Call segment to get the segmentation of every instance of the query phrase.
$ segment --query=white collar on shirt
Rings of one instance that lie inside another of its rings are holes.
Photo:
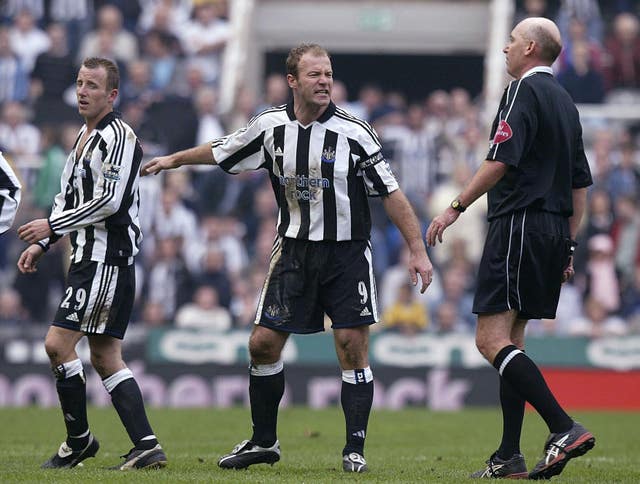
[[[535,66],[529,70],[524,73],[521,78],[524,78],[539,72],[545,73],[553,75],[553,70],[551,67],[547,66]]]

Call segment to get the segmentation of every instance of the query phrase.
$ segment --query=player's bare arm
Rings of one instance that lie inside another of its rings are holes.
[[[490,190],[507,172],[508,166],[502,162],[490,160],[485,160],[462,193],[458,196],[456,200],[461,206],[465,207],[469,206],[482,195]],[[437,240],[442,243],[444,230],[456,221],[462,212],[455,209],[450,205],[444,212],[433,219],[427,230],[426,235],[427,246],[435,246]]]
[[[20,239],[31,244],[33,244],[39,241],[54,235],[49,224],[48,220],[43,218],[44,219],[37,219],[21,226],[18,230],[18,235]]]
[[[418,273],[422,281],[421,290],[423,294],[432,281],[433,271],[432,264],[427,254],[425,246],[421,236],[421,231],[419,222],[410,204],[402,191],[399,189],[394,191],[389,195],[382,198],[384,208],[392,222],[396,225],[402,234],[410,250],[409,267],[408,267],[412,284],[415,286],[418,282]]]
[[[20,272],[24,274],[29,273],[33,273],[37,271],[37,263],[40,258],[44,253],[44,249],[40,245],[36,244],[32,244],[24,250],[19,258],[17,265]]]
[[[207,164],[216,164],[211,147],[211,143],[204,143],[204,144],[168,155],[154,158],[144,165],[140,171],[141,176],[154,175],[159,173],[164,170],[174,169],[184,165]]]

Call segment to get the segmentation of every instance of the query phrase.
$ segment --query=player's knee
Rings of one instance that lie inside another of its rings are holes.
[[[278,360],[280,356],[279,352],[275,346],[271,342],[264,338],[258,337],[253,334],[249,341],[249,351],[252,363],[263,364],[272,363]]]
[[[478,350],[483,356],[486,359],[491,362],[492,358],[493,346],[488,339],[478,335],[476,335],[475,343]]]
[[[63,358],[63,351],[64,349],[60,343],[54,339],[47,338],[44,345],[45,349],[50,361],[54,365],[58,365],[64,363]]]

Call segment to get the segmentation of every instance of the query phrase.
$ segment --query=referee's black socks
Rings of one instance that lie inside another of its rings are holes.
[[[86,386],[82,362],[77,359],[57,366],[52,369],[56,378],[56,387],[60,402],[67,432],[67,436],[66,443],[74,450],[78,450],[83,448],[87,445],[89,438],[89,434],[86,404]]]
[[[523,352],[514,345],[508,345],[499,351],[494,360],[493,365],[504,379],[527,401],[532,405],[545,421],[551,433],[557,433],[564,432],[570,429],[573,423],[571,419],[560,406],[548,387],[543,376],[533,361]]]

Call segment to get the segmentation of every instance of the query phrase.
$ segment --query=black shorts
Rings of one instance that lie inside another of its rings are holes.
[[[256,315],[255,324],[290,333],[312,333],[324,330],[324,313],[332,320],[332,328],[344,328],[371,324],[378,321],[378,305],[373,271],[371,247],[369,241],[310,241],[285,238],[277,238],[270,261],[270,268],[261,293]]]
[[[52,325],[90,334],[103,334],[112,336],[119,339],[123,338],[127,328],[131,314],[135,295],[135,272],[134,265],[124,266],[115,266],[93,261],[81,261],[70,266],[65,294],[54,317]]]
[[[560,291],[562,274],[567,264],[570,251],[570,236],[568,219],[560,215],[528,209],[524,209],[495,219],[490,222],[484,249],[478,272],[477,287],[472,311],[477,314],[496,313],[517,309],[519,319],[555,318]]]

